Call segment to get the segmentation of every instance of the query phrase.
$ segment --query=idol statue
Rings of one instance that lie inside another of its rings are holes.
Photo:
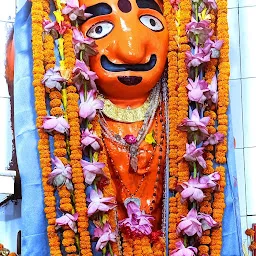
[[[165,140],[165,113],[162,94],[162,77],[166,63],[168,47],[168,36],[167,25],[162,12],[162,4],[158,1],[134,1],[122,0],[116,1],[110,0],[105,2],[99,1],[79,1],[87,6],[85,12],[93,15],[83,23],[80,28],[84,35],[95,40],[98,53],[90,58],[90,67],[98,76],[96,83],[104,105],[99,121],[101,125],[103,142],[107,152],[111,176],[115,186],[118,214],[120,220],[127,218],[125,205],[131,200],[140,205],[141,210],[155,218],[154,229],[160,231],[162,220],[163,178],[164,174],[166,145]],[[145,142],[146,137],[150,134],[154,141]]]

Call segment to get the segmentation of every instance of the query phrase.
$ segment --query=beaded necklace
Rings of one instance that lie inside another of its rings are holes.
[[[113,133],[108,127],[107,123],[102,113],[101,114],[102,117],[99,121],[101,125],[102,129],[102,132],[104,136],[121,145],[125,149],[129,152],[130,160],[130,165],[134,172],[137,172],[138,166],[138,157],[137,159],[138,151],[139,147],[141,143],[145,138],[153,122],[155,115],[156,111],[160,101],[161,96],[160,98],[161,83],[159,81],[156,86],[153,89],[150,95],[150,102],[147,112],[146,110],[144,121],[138,133],[138,135],[136,139],[136,143],[132,144],[127,143],[120,135],[114,134]]]
[[[159,152],[156,177],[154,184],[154,189],[152,195],[152,199],[149,205],[149,209],[147,212],[150,214],[154,211],[155,207],[153,206],[156,202],[157,192],[159,180],[160,180],[159,177],[161,173],[161,168],[162,164],[161,163],[163,156],[162,157],[163,152],[164,136],[165,132],[165,128],[163,114],[162,107],[160,104],[159,109],[159,114],[154,118],[156,119],[155,126],[155,131],[157,131],[157,128],[159,124],[158,119],[159,119],[162,125],[161,133],[159,137],[156,132],[155,137],[157,138],[158,143],[156,144],[153,151],[150,159],[148,165],[144,174],[142,174],[142,177],[136,189],[133,193],[130,190],[125,184],[122,179],[117,167],[112,158],[108,148],[106,146],[106,150],[113,167],[113,170],[116,174],[120,181],[121,185],[124,189],[129,197],[124,200],[124,204],[126,205],[127,204],[131,201],[135,201],[136,203],[140,205],[140,199],[136,197],[136,195],[140,189],[151,166],[152,161],[157,148],[159,148]],[[120,145],[115,141],[108,137],[103,132],[103,134],[102,138],[105,146],[106,142],[105,144],[105,138],[109,139],[114,143],[118,145]],[[112,131],[108,130],[112,133],[114,132]],[[123,149],[123,145],[121,145],[122,147]]]

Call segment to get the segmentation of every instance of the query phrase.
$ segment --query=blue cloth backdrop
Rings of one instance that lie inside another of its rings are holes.
[[[36,116],[34,108],[34,96],[32,82],[31,31],[31,17],[30,15],[31,3],[27,1],[25,5],[17,15],[15,25],[15,82],[14,88],[15,110],[15,134],[18,163],[21,176],[22,186],[22,256],[50,256],[46,229],[47,223],[44,212],[43,191],[41,183],[41,173],[37,148],[38,135],[35,125]],[[230,121],[228,142],[229,142],[228,160],[226,178],[227,184],[225,192],[226,204],[223,225],[223,243],[222,256],[237,256],[242,255],[238,195],[234,154],[231,119]],[[229,120],[231,117],[229,111]]]

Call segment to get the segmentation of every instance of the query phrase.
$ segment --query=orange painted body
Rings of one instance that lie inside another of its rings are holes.
[[[104,0],[113,10],[109,14],[92,17],[81,25],[81,30],[85,36],[103,36],[102,38],[94,38],[97,45],[98,54],[90,58],[90,68],[97,73],[99,78],[96,82],[99,90],[104,96],[120,107],[125,108],[129,105],[132,109],[143,104],[148,97],[150,92],[162,75],[166,62],[168,47],[168,37],[167,26],[164,18],[160,12],[149,8],[139,8],[135,0],[130,1],[132,8],[130,12],[123,12],[118,7],[117,0]],[[162,205],[163,181],[163,173],[165,154],[165,140],[162,146],[163,151],[160,155],[160,145],[154,150],[153,146],[145,142],[140,145],[138,160],[138,173],[132,173],[129,169],[129,157],[127,152],[118,145],[112,142],[108,139],[105,139],[105,145],[110,156],[109,161],[112,176],[115,186],[118,205],[118,215],[119,219],[127,218],[125,208],[123,204],[124,200],[132,195],[140,187],[134,196],[140,198],[142,203],[142,209],[147,213],[151,213],[156,218],[155,229],[160,229]],[[101,63],[101,57],[106,56],[108,60],[115,64],[127,64],[131,65],[144,64],[148,62],[153,54],[156,56],[157,61],[152,69],[145,71],[137,71],[127,70],[120,72],[113,72],[105,69]],[[136,136],[141,126],[142,122],[129,123],[122,123],[107,119],[108,126],[115,134],[119,134],[123,137],[128,134]],[[117,77],[120,76],[137,76],[142,77],[141,82],[134,86],[128,86],[120,82]],[[156,140],[159,145],[161,135],[162,127],[159,116],[157,116],[150,130],[156,131]],[[85,4],[87,7],[104,2],[99,0],[80,0],[80,4]],[[151,29],[151,25],[155,23],[152,19],[156,21],[156,25],[160,28],[163,26],[161,30],[155,31]],[[154,191],[154,186],[157,186],[155,203],[152,204],[152,200]],[[162,155],[160,173],[157,167],[159,163],[159,156]],[[109,33],[104,34],[104,26]],[[145,177],[142,182],[143,173],[145,173]]]

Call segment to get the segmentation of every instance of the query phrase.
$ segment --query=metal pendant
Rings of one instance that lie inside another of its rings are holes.
[[[131,202],[133,202],[140,207],[141,205],[141,200],[139,198],[135,197],[130,197],[132,198],[127,198],[124,200],[124,204],[127,209],[127,205]]]
[[[137,172],[138,166],[138,156],[137,158],[138,150],[138,146],[136,145],[131,145],[130,148],[130,165],[134,172]]]

